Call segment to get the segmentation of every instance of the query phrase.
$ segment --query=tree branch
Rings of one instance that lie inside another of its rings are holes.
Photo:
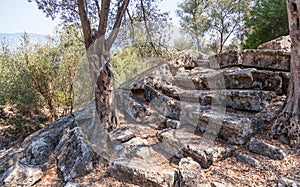
[[[99,0],[94,0],[95,5],[96,5],[99,18],[100,18],[100,7],[98,1]]]
[[[236,21],[230,32],[228,34],[222,43],[223,46],[233,32],[238,24],[238,21]]]
[[[119,30],[119,29],[121,25],[122,20],[125,13],[129,4],[130,0],[124,0],[123,3],[118,9],[116,17],[116,20],[114,24],[113,29],[108,39],[107,38],[106,47],[108,49],[110,49],[118,34]]]
[[[131,28],[131,33],[132,31],[131,36],[133,41],[135,41],[135,36],[134,25],[134,21],[131,15],[130,14],[129,10],[127,8],[127,12],[126,10],[128,16],[130,20]]]
[[[104,37],[106,32],[108,19],[110,7],[111,0],[102,0],[100,13],[99,17],[100,16],[98,28],[97,38]]]
[[[158,54],[158,53],[154,44],[152,40],[152,37],[151,37],[147,22],[146,16],[145,9],[143,2],[143,0],[140,0],[142,10],[143,16],[143,20],[145,24],[145,28],[147,33],[147,37],[149,37],[151,47],[153,48],[156,54]]]
[[[87,49],[89,48],[92,42],[92,36],[90,22],[88,18],[88,14],[86,9],[85,6],[85,0],[79,0],[77,1],[79,14],[82,27],[83,31],[85,47]]]

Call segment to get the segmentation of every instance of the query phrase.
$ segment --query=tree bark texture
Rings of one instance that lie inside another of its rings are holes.
[[[291,146],[295,148],[300,148],[300,125],[299,121],[300,113],[299,107],[300,101],[299,102],[300,96],[300,20],[300,1],[296,0],[287,0],[288,13],[289,25],[290,34],[292,42],[291,53],[291,60],[290,64],[291,70],[290,69],[291,75],[286,102],[284,108],[275,121],[271,129],[271,134],[276,138],[281,136],[282,138],[286,139]]]
[[[129,4],[130,0],[123,0],[119,3],[117,8],[116,17],[111,31],[107,38],[105,36],[108,31],[108,21],[110,12],[112,8],[110,7],[111,3],[111,0],[101,0],[101,4],[96,0],[94,1],[96,5],[98,12],[99,20],[97,33],[93,33],[92,31],[87,8],[87,0],[78,0],[77,3],[79,16],[82,27],[84,38],[85,45],[87,52],[87,56],[89,63],[90,74],[92,87],[94,89],[97,115],[96,118],[106,131],[110,131],[117,127],[118,119],[116,115],[114,100],[114,78],[112,69],[110,63],[110,53],[109,53],[113,43],[115,40],[119,31],[123,17],[126,12],[127,8]]]
[[[109,55],[107,56],[102,56],[104,55],[100,56],[100,62],[97,63],[104,64],[100,67],[99,71],[95,70],[92,76],[95,76],[96,80],[94,81],[95,85],[94,89],[95,93],[95,99],[96,105],[97,117],[99,121],[103,126],[106,130],[110,132],[116,128],[118,124],[118,119],[116,114],[114,98],[114,78],[113,71],[110,64],[109,59]]]

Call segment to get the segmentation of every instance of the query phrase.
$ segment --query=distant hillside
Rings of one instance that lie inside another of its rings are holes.
[[[3,41],[8,42],[10,48],[13,49],[17,47],[21,42],[22,38],[21,35],[24,33],[0,33],[0,39],[1,43]],[[45,35],[38,34],[28,33],[30,42],[35,43],[46,43],[48,40],[47,36]]]

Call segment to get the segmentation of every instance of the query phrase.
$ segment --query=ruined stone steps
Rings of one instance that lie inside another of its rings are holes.
[[[263,120],[255,117],[255,114],[247,112],[242,112],[234,110],[230,111],[224,107],[218,110],[218,107],[202,106],[194,104],[183,104],[182,102],[171,100],[173,99],[159,93],[156,94],[160,94],[147,105],[138,102],[132,99],[129,99],[129,103],[125,105],[126,110],[122,112],[129,116],[126,120],[130,119],[138,124],[151,126],[153,124],[158,125],[153,128],[167,128],[169,127],[177,129],[188,124],[203,132],[210,131],[216,135],[219,135],[231,143],[238,144],[243,144],[249,136],[256,131],[259,126],[258,122]]]
[[[232,109],[221,105],[207,106],[202,106],[195,103],[188,103],[180,101],[177,101],[164,95],[157,91],[155,91],[156,97],[150,101],[150,107],[166,118],[163,120],[157,120],[161,122],[161,127],[177,129],[181,128],[183,126],[188,124],[193,126],[202,132],[210,131],[231,143],[236,144],[244,144],[250,136],[256,133],[256,131],[264,125],[271,122],[280,110],[285,97],[276,97],[266,104],[263,110],[259,111],[248,111]]]
[[[194,103],[188,103],[179,101],[175,99],[169,97],[161,93],[155,89],[149,86],[145,85],[145,98],[153,108],[159,112],[164,116],[172,119],[179,120],[180,118],[180,113],[182,113],[182,111],[190,111],[188,112],[197,111],[203,111],[208,110],[212,107],[208,106],[204,106],[198,105]]]
[[[276,96],[275,92],[270,91],[250,90],[232,90],[234,89],[228,90],[185,90],[175,86],[168,85],[164,85],[156,89],[149,86],[145,87],[146,95],[157,97],[157,92],[159,91],[163,94],[170,97],[183,102],[193,103],[204,106],[217,105],[222,105],[231,108],[241,110],[246,110],[251,111],[258,112],[271,102]],[[148,98],[148,100],[152,100],[154,98]]]
[[[166,117],[168,122],[165,126],[167,127],[178,128],[187,124],[192,125],[197,129],[203,132],[208,130],[212,130],[214,134],[222,136],[226,140],[232,143],[237,144],[243,144],[249,136],[253,134],[257,130],[259,126],[259,122],[264,121],[260,117],[256,117],[254,113],[226,109],[225,106],[201,106],[194,103],[188,103],[175,100],[167,96],[162,94],[156,90],[148,86],[144,87],[152,90],[152,92],[146,91],[145,94],[146,99],[149,99],[150,104],[152,108],[158,111],[161,115]]]
[[[192,71],[183,73],[176,75],[173,79],[172,84],[180,87],[185,89],[198,90],[203,90],[226,89],[253,89],[258,90],[273,91],[277,94],[281,95],[283,92],[282,86],[283,84],[283,78],[280,73],[271,71],[263,70],[258,70],[253,68],[249,68],[243,69],[236,67],[227,68],[216,70],[197,68]]]
[[[157,124],[161,128],[168,128],[179,129],[185,125],[191,125],[200,131],[206,133],[211,133],[221,137],[231,143],[236,144],[244,144],[250,136],[254,134],[264,123],[270,122],[271,116],[275,115],[281,106],[275,106],[273,101],[286,92],[284,87],[287,83],[289,74],[287,72],[289,68],[289,54],[284,52],[259,51],[255,57],[256,50],[247,50],[241,53],[235,52],[229,52],[205,58],[200,55],[194,54],[189,57],[184,55],[168,63],[165,68],[155,69],[150,75],[155,74],[164,78],[160,79],[149,78],[155,80],[142,84],[137,84],[146,78],[141,78],[132,82],[132,89],[133,97],[128,97],[129,101],[125,108],[130,111],[132,118],[140,118],[140,116],[145,116],[142,121],[152,121]],[[213,131],[217,128],[217,132]]]
[[[238,113],[238,111],[221,111],[223,112],[214,111],[209,108],[203,109],[192,106],[179,110],[171,109],[168,111],[159,110],[155,105],[151,107],[158,109],[158,113],[153,114],[141,119],[136,118],[134,122],[138,125],[148,126],[157,129],[168,128],[179,129],[185,125],[190,125],[194,126],[197,131],[202,132],[210,131],[210,133],[220,136],[224,139],[231,143],[236,144],[243,144],[260,126],[266,119],[260,117],[256,117],[254,114],[242,112]],[[133,119],[131,122],[133,122],[135,116],[130,119]],[[147,110],[153,110],[147,107]]]
[[[217,136],[219,136],[225,140],[232,144],[239,145],[243,144],[259,129],[266,120],[266,119],[262,118],[250,113],[231,111],[210,110],[202,113],[193,112],[193,119],[198,119],[197,122],[198,122],[197,126],[200,132],[203,132]],[[191,123],[190,118],[184,118]]]
[[[158,67],[122,86],[123,91],[117,93],[117,103],[120,109],[135,130],[141,129],[132,133],[125,127],[119,131],[114,139],[121,142],[115,145],[116,157],[109,163],[113,175],[119,178],[141,186],[178,186],[183,175],[178,160],[190,157],[200,164],[202,168],[208,168],[214,163],[231,156],[235,149],[229,145],[244,145],[258,129],[270,122],[282,105],[281,101],[275,104],[278,96],[287,92],[283,88],[288,80],[287,65],[288,55],[278,55],[274,58],[269,56],[272,52],[265,53],[263,52],[255,56],[249,51],[242,54],[236,53],[233,59],[211,62],[212,58],[208,59],[196,56],[187,58],[183,56],[163,66]],[[266,65],[260,60],[267,54]],[[218,140],[226,140],[227,145],[223,144]],[[279,64],[279,60],[284,60],[283,64]],[[171,159],[177,160],[172,164]]]

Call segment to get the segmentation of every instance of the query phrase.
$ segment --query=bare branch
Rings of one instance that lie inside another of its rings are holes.
[[[147,21],[146,16],[145,8],[144,5],[143,0],[140,0],[142,10],[143,14],[143,20],[145,24],[145,28],[147,33],[147,37],[149,37],[151,47],[153,48],[156,54],[158,54],[158,53],[154,44],[152,40],[152,38],[149,30]]]
[[[88,18],[88,14],[86,9],[85,6],[85,0],[79,0],[77,1],[79,14],[82,27],[83,31],[85,46],[87,50],[90,46],[92,42],[92,36],[90,22]]]
[[[108,19],[110,7],[111,0],[102,0],[101,3],[101,8],[99,18],[100,16],[98,28],[97,38],[104,37],[106,32]]]
[[[94,0],[95,4],[96,5],[99,18],[100,18],[100,7],[98,1],[99,0]]]
[[[131,36],[133,41],[135,41],[135,36],[134,27],[133,23],[134,25],[134,21],[128,9],[127,8],[127,12],[126,10],[128,16],[130,20],[131,28],[131,32],[132,36]]]
[[[113,29],[108,39],[107,38],[106,47],[108,49],[110,49],[118,34],[119,30],[119,29],[121,25],[122,20],[125,13],[129,4],[130,0],[124,0],[123,3],[118,9],[116,17],[116,20],[114,24]]]

